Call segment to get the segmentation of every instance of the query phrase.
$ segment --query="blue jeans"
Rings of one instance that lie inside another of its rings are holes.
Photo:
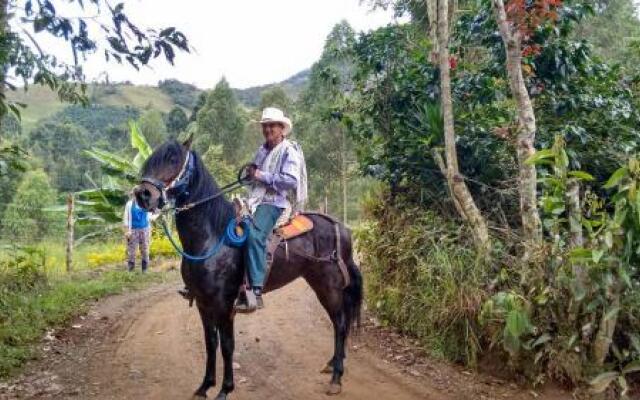
[[[246,262],[252,287],[256,287],[263,288],[266,269],[266,240],[271,233],[278,219],[282,213],[283,209],[270,205],[263,205],[258,206],[253,216],[254,224],[249,230],[247,241],[244,248]]]

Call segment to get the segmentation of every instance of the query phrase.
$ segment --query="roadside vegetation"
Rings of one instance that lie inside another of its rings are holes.
[[[161,81],[156,88],[109,82],[95,83],[65,99],[79,104],[65,104],[41,89],[21,96],[9,93],[7,106],[26,102],[22,120],[5,111],[0,136],[0,305],[0,373],[7,374],[31,355],[29,348],[50,325],[65,321],[87,300],[163,278],[116,272],[92,272],[124,259],[118,224],[126,196],[152,147],[166,140],[194,135],[194,146],[220,184],[230,183],[240,166],[250,160],[261,139],[257,123],[262,107],[279,106],[295,122],[291,139],[303,144],[310,180],[310,201],[306,208],[332,214],[354,228],[365,277],[369,310],[383,323],[418,338],[429,354],[473,367],[488,365],[494,370],[537,386],[551,381],[576,389],[576,397],[627,398],[640,382],[640,199],[638,195],[640,181],[640,23],[631,0],[591,1],[544,0],[531,3],[512,0],[452,1],[374,0],[366,5],[393,9],[402,21],[359,34],[343,21],[328,34],[321,57],[310,68],[278,84],[235,91],[223,77],[211,91],[174,80]],[[64,269],[66,224],[64,200],[70,192],[76,200],[74,273]],[[60,96],[78,82],[67,76],[68,82],[43,83]],[[166,239],[156,236],[152,252],[162,256],[172,252]],[[170,30],[161,39],[180,47],[186,44]]]

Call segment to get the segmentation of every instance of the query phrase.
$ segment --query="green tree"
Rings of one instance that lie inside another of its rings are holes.
[[[224,159],[233,166],[248,158],[245,128],[246,114],[239,104],[233,92],[225,78],[222,78],[213,90],[207,95],[206,102],[197,113],[197,135],[194,142],[195,148],[203,154],[213,145],[222,145]]]
[[[195,122],[197,118],[197,115],[200,109],[206,104],[207,98],[207,92],[202,92],[197,98],[193,107],[193,108],[189,117],[189,122]]]
[[[151,146],[154,147],[164,142],[167,138],[167,129],[161,112],[156,110],[148,110],[139,117],[138,123],[141,134],[146,138]]]
[[[573,35],[574,37],[587,40],[593,45],[595,53],[610,63],[620,63],[629,68],[637,68],[637,60],[629,59],[629,52],[634,42],[640,39],[640,23],[634,2],[630,0],[610,0],[602,3],[593,16],[585,19],[578,26]]]
[[[23,242],[43,239],[49,233],[55,232],[56,220],[60,221],[54,213],[46,211],[45,208],[53,205],[56,199],[56,192],[51,186],[47,174],[42,170],[34,170],[25,174],[17,188],[15,196],[4,212],[2,223],[3,238]],[[57,226],[62,228],[61,224]]]
[[[184,130],[187,126],[189,122],[186,114],[181,107],[175,107],[165,116],[165,122],[168,132],[175,136]]]
[[[223,154],[223,149],[221,145],[211,145],[207,151],[202,156],[203,163],[219,185],[225,185],[233,182],[236,178],[236,173],[233,168],[225,161]]]
[[[294,111],[294,104],[282,87],[277,85],[264,90],[260,95],[260,103],[258,109],[260,111],[267,107],[275,107],[280,109],[284,111],[285,115],[292,115]]]
[[[353,50],[356,42],[355,32],[345,20],[334,27],[328,36],[320,60],[312,66],[308,86],[302,94],[299,109],[305,111],[300,113],[297,132],[304,147],[310,174],[313,178],[311,198],[321,204],[329,203],[329,197],[341,199],[332,203],[338,204],[344,221],[348,219],[349,185],[350,174],[349,165],[355,157],[352,144],[347,135],[350,123],[350,115],[353,98],[355,63]]]
[[[174,103],[185,108],[190,108],[194,107],[199,96],[200,91],[196,86],[178,81],[174,79],[168,79],[166,80],[162,80],[158,82],[158,87],[164,92],[171,97]]]
[[[87,104],[86,85],[81,63],[89,54],[98,52],[103,53],[107,61],[125,62],[137,69],[162,55],[172,65],[177,50],[190,51],[185,35],[173,27],[162,29],[142,29],[124,13],[124,3],[113,6],[105,0],[70,0],[64,2],[66,8],[75,8],[75,15],[65,16],[57,11],[56,6],[63,2],[59,0],[18,1],[0,0],[0,88],[0,122],[9,111],[19,116],[19,108],[27,105],[7,101],[6,91],[18,88],[7,77],[17,78],[26,90],[29,84],[43,85],[58,93],[60,100]],[[59,55],[51,53],[48,47],[40,46],[34,33],[46,33],[69,44],[74,61],[71,65],[61,61]],[[6,165],[15,165],[15,151],[1,150],[0,161]],[[12,145],[16,151],[21,151],[17,146]],[[108,9],[108,14],[100,12]]]
[[[79,190],[83,185],[85,173],[98,173],[97,166],[86,157],[82,155],[82,151],[89,148],[92,143],[85,130],[69,122],[44,122],[30,132],[27,141],[30,151],[41,160],[45,170],[58,190],[65,192]],[[71,158],[69,154],[75,154]]]
[[[39,85],[45,85],[58,92],[61,99],[74,102],[86,102],[84,78],[81,62],[87,55],[100,51],[108,61],[126,62],[136,69],[163,55],[169,63],[173,63],[176,50],[190,51],[185,35],[172,27],[164,29],[146,29],[138,27],[125,13],[123,2],[113,6],[104,0],[67,0],[65,8],[75,8],[72,16],[58,12],[57,6],[64,2],[58,0],[18,1],[0,0],[0,63],[3,67],[0,71],[0,92],[16,87],[5,78],[12,75],[26,85],[32,82]],[[49,52],[49,48],[40,45],[34,33],[47,33],[59,40],[67,42],[74,60],[72,64],[61,62],[58,56]],[[9,103],[3,95],[0,101],[0,118],[10,109],[18,113],[17,104]]]

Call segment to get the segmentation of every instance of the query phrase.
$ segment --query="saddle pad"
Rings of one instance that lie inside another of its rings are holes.
[[[289,221],[289,223],[277,229],[275,232],[285,240],[293,238],[309,231],[313,229],[313,221],[309,218],[302,214],[298,214]]]

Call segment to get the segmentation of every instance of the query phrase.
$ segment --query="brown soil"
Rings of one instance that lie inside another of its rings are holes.
[[[12,382],[0,384],[0,399],[189,399],[201,380],[204,366],[204,348],[198,313],[174,292],[178,285],[178,280],[169,284],[159,285],[144,291],[111,297],[96,304],[88,314],[78,319],[66,330],[48,335],[42,343],[43,357],[33,362],[22,376]],[[326,399],[325,391],[330,376],[318,373],[331,356],[333,339],[329,322],[310,289],[300,280],[279,291],[265,296],[266,308],[252,315],[236,317],[236,349],[235,366],[236,390],[229,398],[239,400],[258,399]],[[534,391],[485,375],[420,356],[409,340],[390,331],[368,326],[350,341],[342,394],[338,398],[367,400],[390,399],[407,400],[430,399],[532,399],[555,400],[572,398],[571,394],[556,390]],[[221,361],[219,356],[218,382],[221,381]],[[214,396],[217,391],[214,387],[209,396]]]

